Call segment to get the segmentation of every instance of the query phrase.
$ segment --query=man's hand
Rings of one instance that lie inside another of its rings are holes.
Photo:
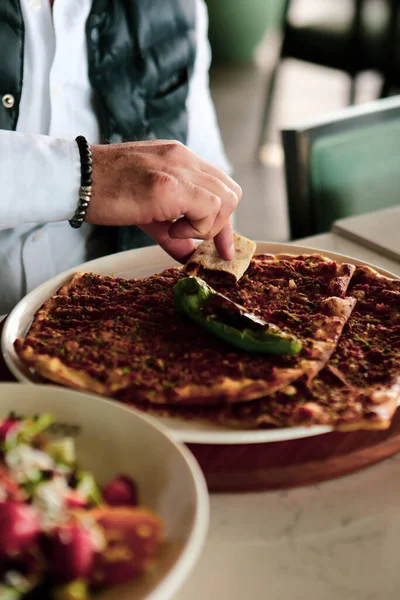
[[[242,192],[240,186],[219,169],[204,161],[182,144],[172,141],[145,141],[111,145],[92,145],[93,169],[92,197],[87,213],[87,219],[90,223],[102,225],[138,225],[174,258],[184,262],[194,249],[193,239],[214,239],[216,248],[222,257],[228,260],[233,258],[233,238],[230,217],[241,198]]]

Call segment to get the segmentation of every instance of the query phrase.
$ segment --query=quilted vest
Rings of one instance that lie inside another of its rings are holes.
[[[188,123],[186,105],[189,82],[195,59],[195,0],[93,0],[92,7],[86,26],[90,82],[95,94],[96,102],[95,107],[104,143],[111,143],[149,139],[175,139],[186,143]],[[13,130],[17,124],[23,76],[24,26],[19,0],[0,0],[0,98],[4,99],[0,106],[0,129]],[[142,231],[135,227],[106,228],[108,236],[115,240],[114,250],[123,250],[153,243]],[[5,98],[10,93],[15,99],[13,107],[8,107]]]

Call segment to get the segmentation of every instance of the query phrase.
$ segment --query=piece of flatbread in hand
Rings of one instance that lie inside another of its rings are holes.
[[[215,247],[213,239],[207,240],[201,243],[190,258],[184,268],[185,272],[189,275],[197,276],[205,279],[210,283],[214,281],[221,282],[221,278],[225,281],[234,283],[238,281],[246,271],[255,252],[256,248],[256,243],[240,235],[234,234],[235,258],[231,261],[227,261],[220,257]]]

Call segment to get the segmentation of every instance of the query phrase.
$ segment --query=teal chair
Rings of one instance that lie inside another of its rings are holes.
[[[320,120],[291,129],[285,129],[281,132],[285,158],[285,170],[291,238],[296,239],[329,231],[333,222],[340,218],[365,213],[400,204],[400,95],[362,105],[346,108],[331,114]]]

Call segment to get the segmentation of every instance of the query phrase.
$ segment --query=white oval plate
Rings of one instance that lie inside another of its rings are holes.
[[[18,380],[25,383],[35,383],[33,376],[20,360],[15,352],[13,343],[16,338],[25,336],[36,310],[67,281],[74,272],[87,272],[124,277],[143,277],[160,272],[166,268],[179,265],[159,247],[155,246],[115,254],[82,264],[51,279],[36,288],[20,301],[7,318],[2,335],[2,350],[5,361],[9,369]],[[331,431],[332,427],[322,426],[283,428],[274,430],[238,430],[194,420],[187,421],[182,419],[161,417],[156,419],[169,428],[175,440],[189,443],[212,444],[233,444],[275,442],[319,435]],[[292,244],[258,242],[256,252],[261,253],[315,254],[319,253],[340,263],[347,262],[357,265],[369,264],[360,260],[339,254]],[[385,275],[394,278],[398,277],[373,265],[369,265]]]
[[[45,412],[53,413],[57,423],[70,435],[75,436],[78,460],[83,467],[93,472],[100,484],[104,484],[120,473],[130,475],[137,483],[141,503],[157,512],[164,522],[166,543],[153,571],[131,583],[109,589],[97,596],[101,600],[166,600],[172,598],[188,577],[200,554],[207,534],[209,517],[209,505],[207,489],[202,473],[196,461],[183,444],[176,444],[155,420],[122,405],[96,396],[52,385],[23,385],[16,383],[2,383],[0,387],[0,418],[5,418],[11,410],[20,415],[32,415]]]

